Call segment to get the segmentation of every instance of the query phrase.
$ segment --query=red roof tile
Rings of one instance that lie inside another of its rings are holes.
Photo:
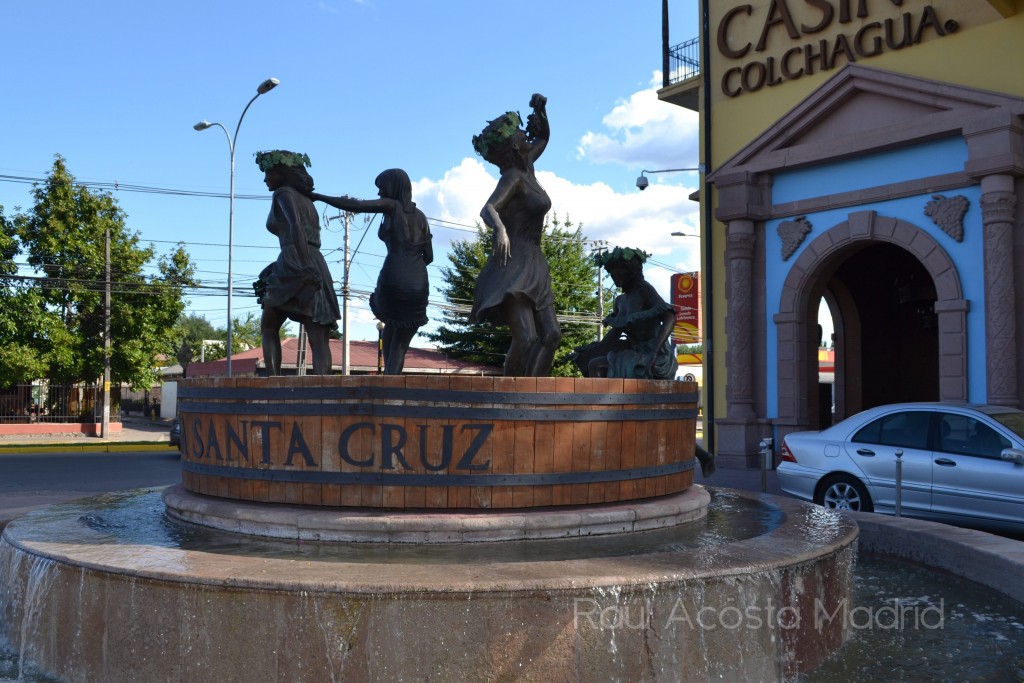
[[[427,349],[409,348],[403,369],[406,374],[426,374],[447,373],[501,375],[501,366],[490,366],[449,358],[442,352]],[[376,373],[378,368],[378,347],[376,342],[360,341],[349,341],[349,367],[352,374]],[[265,372],[262,347],[232,354],[232,376],[262,376]],[[214,361],[198,362],[188,365],[187,376],[191,378],[206,376],[226,376],[226,358]],[[293,374],[297,365],[298,347],[298,338],[292,337],[282,340],[282,372]],[[343,340],[330,339],[333,371],[339,374],[342,370]],[[306,363],[308,369],[313,361],[307,347]]]

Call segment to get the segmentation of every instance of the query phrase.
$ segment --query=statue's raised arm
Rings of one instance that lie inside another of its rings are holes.
[[[530,106],[534,112],[527,117],[526,135],[530,150],[530,164],[534,163],[545,150],[550,137],[550,127],[547,116],[546,109],[547,98],[540,94],[535,93],[530,100]]]
[[[481,211],[481,219],[492,231],[492,254],[478,276],[470,322],[491,321],[509,328],[512,341],[505,358],[504,372],[505,376],[548,376],[562,335],[556,316],[549,267],[540,246],[545,216],[552,206],[549,197],[536,178],[533,165],[546,146],[550,133],[546,109],[546,98],[536,93],[529,102],[533,110],[525,131],[521,127],[521,118],[517,112],[509,111],[490,121],[480,134],[473,137],[472,144],[479,155],[499,169],[500,175],[497,185]]]

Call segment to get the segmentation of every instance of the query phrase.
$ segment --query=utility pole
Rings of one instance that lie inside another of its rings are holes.
[[[343,336],[342,375],[350,375],[350,347],[349,324],[350,272],[350,255],[349,250],[350,224],[351,212],[345,212],[343,217],[344,231],[344,272],[342,292],[343,296],[343,323],[342,332]]]
[[[103,388],[103,405],[101,435],[104,439],[109,437],[110,421],[110,394],[111,350],[110,327],[111,303],[111,271],[110,230],[108,225],[105,231],[105,283],[104,306],[104,365]]]
[[[349,212],[343,212],[337,216],[333,216],[327,219],[328,222],[342,217],[344,225],[344,273],[342,285],[342,330],[343,342],[342,375],[350,375],[350,346],[348,316],[350,293],[350,271],[351,261],[361,245],[363,239],[368,231],[365,231],[354,251],[350,255],[350,221],[353,214]]]
[[[595,249],[594,255],[597,266],[598,302],[598,331],[597,340],[600,341],[604,337],[603,321],[605,317],[604,311],[603,290],[603,267],[601,263],[600,258],[604,252],[610,245],[606,240],[594,240],[593,242]]]

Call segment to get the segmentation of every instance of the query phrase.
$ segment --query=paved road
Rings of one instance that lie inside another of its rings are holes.
[[[163,451],[16,453],[0,453],[0,528],[6,522],[36,507],[109,491],[160,486],[180,482],[180,458],[177,451]]]

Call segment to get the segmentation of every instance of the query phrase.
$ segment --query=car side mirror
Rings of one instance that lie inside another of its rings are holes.
[[[1002,460],[1012,462],[1018,465],[1024,465],[1024,451],[1013,448],[1002,449],[1000,456]]]

